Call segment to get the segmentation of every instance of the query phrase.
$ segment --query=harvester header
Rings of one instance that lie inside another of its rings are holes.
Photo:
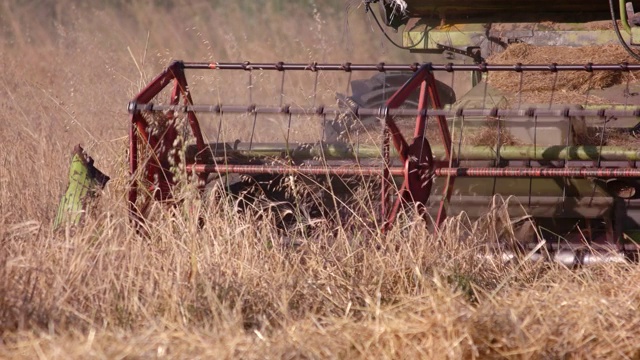
[[[464,212],[471,218],[482,217],[495,195],[509,198],[508,215],[528,219],[538,228],[537,236],[525,237],[511,253],[536,247],[542,237],[548,257],[573,266],[587,260],[585,249],[597,249],[598,255],[590,253],[588,262],[617,260],[635,256],[640,247],[640,147],[635,136],[640,128],[640,102],[631,96],[636,90],[633,80],[640,64],[626,63],[492,63],[485,60],[485,51],[470,57],[470,49],[437,43],[438,57],[450,50],[456,59],[405,64],[370,63],[206,62],[173,62],[130,102],[130,214],[138,224],[150,219],[154,206],[181,202],[177,189],[186,178],[195,181],[203,197],[216,202],[212,189],[223,188],[241,203],[248,204],[267,199],[284,213],[295,213],[311,197],[307,216],[328,216],[350,224],[344,209],[361,189],[371,199],[368,216],[357,218],[385,233],[395,226],[402,214],[413,214],[436,233],[446,226],[446,217]],[[414,37],[413,31],[422,31],[422,45],[410,48],[426,50],[438,31],[444,34],[444,23],[452,19],[470,24],[473,16],[508,16],[525,13],[540,20],[539,13],[574,16],[579,8],[587,19],[606,18],[609,7],[601,1],[532,2],[460,1],[380,1],[383,16],[387,25],[406,24],[405,43]],[[603,73],[617,79],[617,102],[593,84]],[[586,89],[570,99],[558,79],[568,76],[581,79]],[[287,187],[292,178],[313,190],[302,192]],[[528,88],[532,78],[545,78],[546,87]],[[499,86],[506,77],[517,86],[507,92]],[[419,18],[422,29],[410,28],[410,18]],[[429,25],[436,14],[438,25]]]

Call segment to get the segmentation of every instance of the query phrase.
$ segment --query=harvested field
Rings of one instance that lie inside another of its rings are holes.
[[[640,74],[636,72],[623,73],[619,72],[560,72],[556,74],[549,72],[539,72],[523,74],[522,79],[518,76],[508,72],[491,73],[488,79],[489,83],[509,96],[510,103],[517,103],[521,97],[522,102],[535,103],[549,103],[552,98],[554,103],[577,104],[605,104],[611,102],[588,93],[592,90],[603,89],[620,84],[636,84],[640,78]],[[522,43],[510,45],[504,52],[492,56],[487,59],[487,63],[502,64],[550,64],[554,63],[563,64],[577,64],[598,63],[617,64],[625,62],[632,64],[637,63],[620,45],[591,46],[579,47],[538,47]]]

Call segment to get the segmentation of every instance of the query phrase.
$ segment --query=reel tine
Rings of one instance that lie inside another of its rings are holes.
[[[249,150],[253,149],[252,148],[255,131],[257,120],[257,113],[254,109],[253,116],[254,114],[253,121],[252,131],[251,133],[249,145]]]
[[[537,133],[538,117],[537,115],[533,116],[530,113],[529,116],[530,118],[533,117],[534,127],[533,140],[534,154],[537,154]],[[528,205],[530,208],[532,201],[532,190],[533,178],[529,178],[529,188],[528,201]]]
[[[558,64],[554,63],[549,66],[550,70],[554,73],[554,77],[552,85],[550,97],[549,102],[549,111],[552,107],[556,89],[558,77],[558,72],[556,67],[557,65]]]
[[[315,66],[315,62],[310,69],[315,73],[314,82],[312,102],[312,107],[315,108],[317,100],[317,89],[319,78],[319,73]],[[326,124],[326,116],[327,115],[323,114],[323,123],[321,127],[321,142],[323,143],[325,142]],[[289,121],[288,134],[289,132],[291,121],[291,114],[289,114]],[[287,144],[289,141],[289,135],[287,136]]]
[[[215,151],[219,150],[217,148],[220,141],[220,138],[222,130],[222,122],[224,114],[221,110],[220,112],[218,126],[216,138],[216,146]]]
[[[586,65],[586,70],[590,72],[590,75],[588,81],[588,85],[587,90],[585,96],[585,101],[584,106],[586,107],[588,104],[589,99],[592,88],[592,83],[594,75],[593,71],[589,69],[591,69],[590,63]]]
[[[323,113],[322,118],[323,116],[323,122],[321,130],[321,142],[324,143],[326,139],[325,138],[325,133],[327,133],[323,130],[325,130],[327,121],[326,120],[326,113]]]
[[[501,118],[499,115],[497,118],[497,133],[496,150],[495,167],[499,167],[501,162],[500,150],[501,146]],[[495,196],[496,192],[497,182],[497,177],[493,177],[493,183],[492,196]]]
[[[518,108],[516,109],[520,110],[521,108],[522,101],[523,83],[523,79],[524,73],[521,71],[519,71],[516,69],[520,74],[519,80],[518,97]],[[515,66],[519,66],[521,64],[519,64]]]
[[[484,80],[483,99],[482,104],[482,108],[485,109],[486,109],[486,103],[488,92],[488,88],[489,72],[486,72],[486,76]]]
[[[598,155],[596,162],[596,167],[599,168],[601,167],[601,161],[602,151],[604,143],[606,130],[608,121],[607,120],[603,115],[601,118],[603,122],[603,125],[602,130],[600,136],[600,141]],[[596,182],[594,181],[592,192],[589,204],[591,206],[593,202],[596,190]]]
[[[315,76],[313,92],[313,98],[312,107],[314,107],[316,106],[317,96],[317,87],[319,78],[319,74],[317,70],[313,72],[315,72]]]
[[[597,167],[599,168],[601,167],[601,163],[602,149],[604,144],[605,138],[605,134],[607,130],[607,126],[608,120],[604,116],[602,117],[603,121],[603,126],[600,138],[599,149],[599,151],[597,161]]]
[[[385,72],[383,72],[383,89],[382,87],[383,93],[383,99],[387,99],[386,93],[387,87],[387,73]]]
[[[450,71],[451,74],[450,87],[452,90],[456,88],[454,86],[455,82],[455,71]],[[450,64],[449,68],[452,68],[453,64],[450,63],[449,66]]]
[[[454,124],[458,117],[459,117],[461,121],[460,126],[460,130],[458,142],[458,150],[456,154],[456,164],[460,164],[460,155],[462,146],[465,121],[465,117],[462,113],[462,111],[459,111],[459,115],[458,112],[454,117]],[[451,81],[450,85],[451,89],[454,89],[455,79],[455,71],[451,71]],[[452,63],[451,66],[453,65]]]
[[[382,97],[386,102],[387,96],[386,97],[387,90],[387,73],[385,72],[383,72],[383,80],[382,93]],[[387,127],[386,123],[386,119],[382,119],[385,128]],[[383,136],[388,136],[388,134],[387,134]],[[385,115],[388,116],[388,114]],[[384,165],[387,166],[389,165]]]
[[[220,112],[218,126],[218,130],[217,134],[216,139],[215,153],[217,154],[218,148],[218,146],[221,146],[222,150],[224,153],[224,162],[226,165],[228,159],[227,154],[227,149],[225,145],[219,145],[223,129],[223,120],[224,112],[221,110]],[[217,166],[217,158],[216,156],[212,156],[213,161]],[[218,173],[218,177],[222,174]],[[224,141],[224,137],[222,140]]]
[[[572,136],[572,131],[573,129],[570,117],[565,114],[564,118],[567,122],[567,134],[565,142],[565,147],[568,148],[570,143],[570,140]],[[566,178],[563,178],[563,185],[562,197],[563,199],[562,206],[563,212],[566,208],[565,206],[566,204],[567,181],[571,181]],[[567,169],[569,168],[569,153],[567,150],[565,153],[564,168]],[[557,71],[556,73],[556,80],[557,78]]]
[[[252,97],[253,89],[252,72],[250,69],[248,72],[248,80],[249,104],[253,104],[253,95]]]
[[[356,136],[356,162],[359,166],[360,164],[360,156],[359,158],[360,150],[360,133],[361,132],[357,131]]]
[[[383,223],[383,227],[386,227],[387,211],[387,204],[389,201],[390,189],[391,191],[390,173],[389,169],[390,165],[390,135],[388,127],[384,125],[383,130],[383,144],[382,148],[383,162],[383,175],[381,183],[381,218]]]
[[[465,122],[465,117],[464,115],[460,115],[461,120],[460,129],[460,133],[458,143],[458,150],[456,154],[456,164],[460,164],[460,157],[463,139],[463,135]],[[457,118],[457,116],[453,119]]]
[[[292,120],[292,115],[290,111],[288,114],[288,116],[287,133],[285,141],[288,147],[290,143],[289,141],[290,137],[291,124]],[[323,132],[324,134],[324,131]]]
[[[625,98],[624,109],[626,112],[628,105],[630,95],[631,97],[630,90],[630,78],[629,74],[627,74],[626,79],[625,91],[624,98]]]
[[[350,90],[352,90],[351,85],[352,76],[352,72],[349,70],[344,70],[348,72],[347,83],[345,93],[348,94],[350,93]]]
[[[279,70],[282,72],[280,88],[280,97],[279,106],[282,107],[283,105],[284,92],[285,76],[285,71],[282,69],[283,70]],[[280,64],[281,63],[277,64],[280,65]],[[282,68],[281,66],[279,67]]]

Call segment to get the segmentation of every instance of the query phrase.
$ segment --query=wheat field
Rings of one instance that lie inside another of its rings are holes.
[[[127,102],[172,59],[200,61],[251,61],[396,62],[419,61],[419,56],[399,52],[383,41],[356,2],[349,8],[341,1],[264,2],[180,1],[104,2],[98,6],[71,0],[37,2],[10,0],[0,3],[0,114],[0,358],[33,359],[239,358],[244,359],[440,359],[444,358],[591,359],[640,358],[639,269],[634,265],[605,265],[573,270],[553,265],[522,263],[506,265],[482,256],[484,245],[511,234],[510,224],[501,205],[473,224],[461,216],[447,220],[447,230],[436,237],[408,215],[386,236],[373,227],[345,226],[315,220],[313,237],[297,237],[295,246],[274,227],[269,214],[237,213],[231,201],[207,202],[193,196],[185,207],[160,210],[146,237],[136,233],[128,221],[126,207],[128,123]],[[97,167],[112,177],[93,212],[82,228],[53,231],[52,224],[59,199],[65,188],[71,149],[80,142],[95,159]],[[200,229],[197,214],[206,220]]]

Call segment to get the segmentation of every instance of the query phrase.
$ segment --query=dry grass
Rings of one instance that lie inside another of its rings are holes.
[[[91,8],[71,3],[34,7],[10,1],[3,3],[0,63],[7,70],[0,75],[0,299],[0,358],[417,358],[636,358],[640,356],[638,307],[640,292],[635,284],[640,274],[635,266],[611,265],[576,271],[545,265],[500,265],[476,255],[511,229],[499,207],[475,224],[452,218],[446,234],[436,238],[408,216],[387,236],[359,225],[343,229],[327,223],[315,223],[313,231],[285,239],[265,218],[257,222],[254,215],[238,216],[227,201],[198,203],[157,213],[159,220],[150,226],[148,238],[139,236],[129,227],[125,207],[127,120],[125,106],[129,98],[171,58],[200,59],[333,60],[373,61],[396,56],[380,50],[372,33],[356,34],[367,27],[355,14],[351,19],[352,50],[341,46],[343,20],[329,12],[319,12],[315,19],[306,11],[293,7],[294,16],[283,17],[266,7],[249,23],[237,8],[214,9],[204,2],[171,10],[141,3],[117,11],[112,8]],[[50,225],[65,181],[70,149],[81,141],[101,169],[112,177],[96,213],[81,230],[53,233]],[[36,24],[32,15],[37,9],[54,20]],[[201,214],[207,222],[198,230],[197,215]],[[171,21],[171,14],[185,21]]]

